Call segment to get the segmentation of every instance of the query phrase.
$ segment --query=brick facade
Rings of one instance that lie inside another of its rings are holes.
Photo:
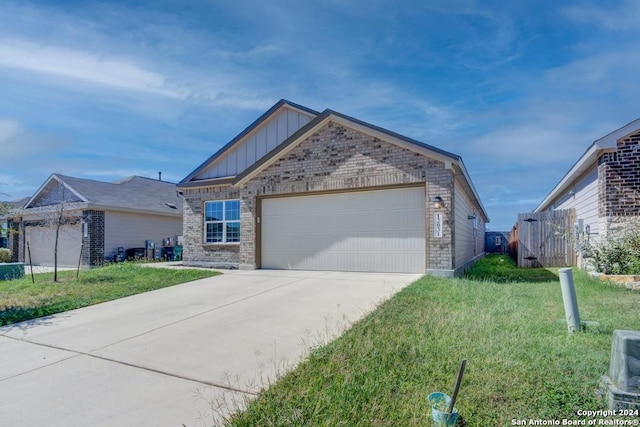
[[[239,190],[228,186],[216,186],[200,188],[188,189],[183,190],[183,262],[188,265],[206,265],[220,267],[238,267],[240,244],[204,244],[204,205],[205,201],[237,199],[241,196]],[[245,237],[241,235],[241,242]],[[242,204],[240,209],[244,210]]]
[[[599,202],[598,211],[600,217],[626,217],[640,215],[640,132],[636,132],[628,137],[620,139],[617,143],[617,151],[603,154],[600,159],[598,169],[599,183]]]
[[[290,151],[255,176],[241,188],[226,186],[191,188],[184,188],[184,261],[188,264],[232,264],[241,268],[256,268],[258,255],[256,243],[258,230],[257,217],[261,198],[269,196],[355,190],[360,189],[383,188],[424,183],[426,191],[427,268],[434,270],[453,270],[453,198],[454,180],[453,171],[444,163],[333,122],[329,122]],[[204,202],[210,200],[235,199],[241,200],[241,243],[233,245],[205,245],[203,232]],[[443,215],[443,237],[433,239],[433,208],[432,198],[439,196],[444,200]]]
[[[82,261],[83,265],[96,266],[102,265],[104,261],[105,223],[105,211],[87,210],[82,214],[83,232],[83,246]]]

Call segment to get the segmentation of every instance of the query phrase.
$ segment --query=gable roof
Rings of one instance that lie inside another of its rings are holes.
[[[640,118],[636,120],[596,140],[589,146],[585,152],[534,210],[534,212],[539,212],[548,209],[554,201],[566,191],[587,171],[597,165],[599,157],[604,153],[617,149],[617,141],[639,131],[640,131]]]
[[[55,200],[48,200],[48,193],[53,189],[62,186],[69,191],[70,197],[65,197],[67,202],[83,204],[83,208],[135,211],[179,216],[182,212],[182,202],[174,183],[136,176],[132,176],[115,182],[105,182],[56,174],[52,174],[24,206],[25,210],[33,209],[53,204]]]
[[[404,148],[450,164],[456,173],[462,176],[461,183],[466,192],[488,222],[489,217],[471,180],[460,156],[405,136],[346,115],[327,108],[321,114],[308,109],[305,111],[315,113],[315,118],[300,128],[270,151],[235,176],[200,180],[194,180],[198,173],[222,155],[246,135],[266,120],[279,108],[283,105],[294,105],[298,108],[306,108],[282,99],[244,131],[206,161],[198,168],[179,183],[177,187],[186,187],[230,184],[234,186],[241,186],[253,177],[293,149],[301,142],[320,128],[330,121],[344,125]]]
[[[233,181],[233,185],[241,185],[291,150],[307,137],[321,127],[330,121],[353,127],[366,133],[381,137],[381,139],[387,140],[391,139],[398,145],[423,151],[429,155],[443,161],[453,162],[457,162],[461,160],[459,156],[393,132],[337,112],[329,109],[327,109],[306,125],[301,128],[290,137],[270,152],[244,171],[235,177]]]
[[[295,103],[282,99],[281,99],[268,110],[219,150],[206,160],[192,172],[183,179],[179,184],[184,184],[190,181],[206,168],[224,155],[240,141],[261,125],[274,115],[279,110],[284,107],[289,107],[306,113],[312,116],[318,116],[319,112]]]

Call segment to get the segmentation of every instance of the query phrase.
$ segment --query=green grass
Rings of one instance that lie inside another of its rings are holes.
[[[94,269],[81,271],[77,280],[75,271],[58,272],[59,282],[53,282],[53,273],[35,274],[35,285],[29,275],[19,279],[0,281],[0,326],[62,312],[182,283],[219,274],[218,272],[202,270],[159,269],[146,267],[131,263],[122,263]]]
[[[526,268],[518,269],[515,262],[509,256],[503,255],[488,255],[474,265],[473,269],[466,273],[465,277],[472,280],[487,280],[500,283],[509,282],[537,282],[554,281],[559,280],[559,276],[557,275],[557,271],[543,268]]]
[[[576,410],[603,408],[595,394],[601,375],[608,373],[612,330],[617,329],[640,329],[640,294],[592,280],[584,272],[574,271],[581,319],[600,322],[581,333],[568,334],[557,270],[519,271],[504,257],[487,257],[464,279],[446,279],[426,276],[406,288],[355,325],[340,338],[325,346],[312,351],[310,357],[251,402],[246,410],[227,422],[233,426],[279,426],[302,425],[340,426],[419,426],[432,425],[427,396],[436,390],[451,395],[460,361],[465,357],[468,361],[457,404],[461,417],[460,425],[477,426],[511,425],[511,419],[577,419]]]

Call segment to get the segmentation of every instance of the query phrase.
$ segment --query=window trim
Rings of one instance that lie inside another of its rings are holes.
[[[241,224],[240,215],[240,199],[223,199],[221,200],[208,200],[204,202],[203,215],[203,245],[240,245],[240,234],[238,237],[238,241],[227,241],[227,224],[238,223],[238,232],[240,233]],[[211,241],[207,241],[207,224],[222,224],[222,241],[217,242]],[[207,203],[222,203],[222,213],[223,217],[222,220],[207,220]],[[227,204],[229,202],[238,202],[238,220],[226,220]]]

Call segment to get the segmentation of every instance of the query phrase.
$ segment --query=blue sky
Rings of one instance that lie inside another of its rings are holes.
[[[634,0],[609,2],[528,0],[354,1],[344,0],[202,1],[0,1],[0,192],[6,200],[31,195],[52,172],[107,181],[135,174],[154,178],[162,170],[163,178],[177,183],[282,97],[319,111],[329,108],[461,155],[491,219],[489,230],[509,230],[517,220],[517,213],[532,211],[594,140],[640,117],[637,106],[640,95],[640,3]]]

